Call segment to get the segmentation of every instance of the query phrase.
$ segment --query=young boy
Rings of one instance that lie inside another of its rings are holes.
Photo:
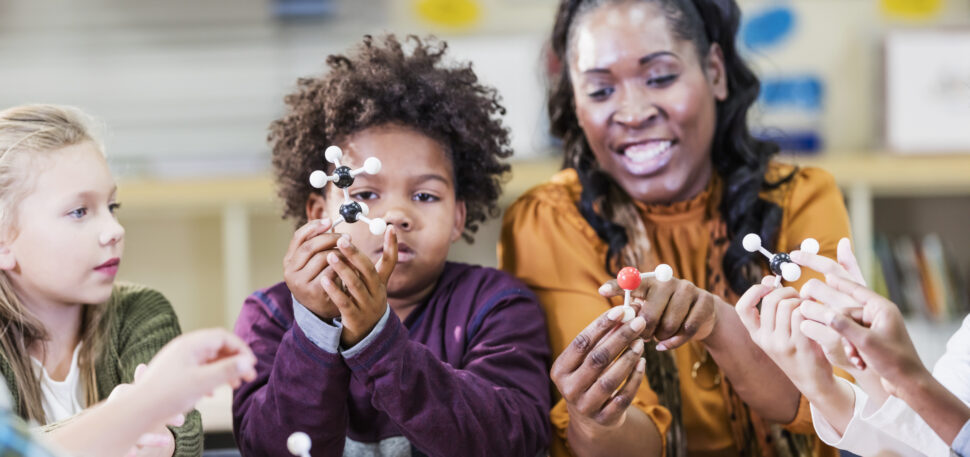
[[[256,292],[246,300],[235,330],[252,347],[257,357],[257,378],[236,391],[233,404],[235,437],[244,456],[284,455],[289,434],[303,430],[312,438],[312,456],[364,455],[397,456],[532,456],[544,451],[549,439],[548,347],[543,315],[534,295],[521,282],[498,270],[445,261],[450,244],[463,237],[470,240],[479,223],[496,214],[502,174],[509,168],[498,160],[510,156],[508,133],[497,116],[504,113],[495,91],[480,84],[469,66],[447,67],[441,63],[446,46],[425,43],[415,38],[403,44],[390,35],[380,42],[367,37],[353,55],[328,57],[329,73],[321,78],[300,78],[298,91],[286,97],[287,113],[270,127],[274,168],[287,215],[301,223],[284,258],[284,282]],[[333,144],[344,149],[341,163],[356,168],[371,156],[384,163],[377,175],[360,174],[349,189],[352,200],[367,203],[370,217],[383,217],[389,225],[383,238],[371,235],[365,222],[341,223],[328,234],[344,197],[332,184],[318,191],[309,186],[309,172],[325,167],[324,150]]]

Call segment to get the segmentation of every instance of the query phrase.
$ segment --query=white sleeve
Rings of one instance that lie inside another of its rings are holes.
[[[828,445],[862,456],[883,455],[920,456],[924,455],[893,436],[898,436],[890,433],[863,419],[872,407],[869,403],[869,397],[861,388],[845,379],[837,378],[841,382],[845,383],[851,387],[854,393],[853,415],[842,435],[818,412],[814,405],[811,405],[812,420],[817,434],[822,441]]]
[[[902,400],[891,395],[882,406],[871,415],[864,415],[862,419],[875,429],[896,438],[900,441],[906,443],[912,448],[922,450],[921,455],[932,457],[947,457],[951,455],[950,448],[917,413]]]
[[[964,320],[961,326],[948,342],[946,351],[936,364],[933,371],[934,377],[945,387],[953,393],[963,402],[970,405],[970,314]]]

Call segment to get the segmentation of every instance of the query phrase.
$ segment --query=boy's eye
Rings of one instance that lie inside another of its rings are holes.
[[[427,193],[418,193],[414,195],[413,199],[420,202],[432,202],[440,200],[437,196]]]
[[[120,203],[112,203],[108,205],[108,208],[111,214],[114,214],[119,208],[120,210],[121,205]]]
[[[377,193],[370,191],[361,191],[353,194],[352,193],[352,197],[357,200],[371,200],[377,198]]]
[[[72,210],[67,215],[73,218],[78,219],[83,218],[87,213],[87,209],[83,207]]]

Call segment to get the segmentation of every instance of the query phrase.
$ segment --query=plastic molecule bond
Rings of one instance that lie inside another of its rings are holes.
[[[311,173],[309,179],[311,185],[315,188],[322,188],[330,181],[343,191],[344,202],[339,209],[339,215],[332,227],[336,227],[341,222],[353,223],[360,220],[367,224],[371,233],[375,235],[380,235],[384,233],[387,224],[383,219],[377,218],[372,219],[368,217],[369,209],[365,203],[354,201],[350,198],[348,188],[353,185],[356,176],[362,173],[373,175],[378,173],[381,169],[381,163],[379,159],[372,157],[365,160],[362,168],[354,169],[340,164],[340,160],[343,156],[342,150],[337,146],[330,146],[325,151],[325,157],[328,162],[333,163],[336,167],[333,174],[329,176],[322,170],[316,170]]]
[[[673,276],[672,268],[666,264],[660,264],[651,272],[641,273],[634,267],[626,267],[620,270],[617,275],[617,283],[620,288],[624,290],[624,303],[622,308],[624,312],[622,322],[627,323],[635,317],[635,312],[631,304],[631,299],[632,291],[637,289],[640,285],[643,279],[652,277],[662,282],[669,281]]]
[[[749,252],[761,252],[769,261],[769,266],[771,271],[775,276],[775,282],[774,287],[780,286],[782,279],[789,282],[797,281],[800,277],[801,269],[797,264],[793,263],[789,254],[785,253],[773,254],[762,246],[761,238],[757,234],[751,233],[743,237],[742,244],[743,248]],[[820,247],[818,241],[812,238],[807,238],[800,244],[800,250],[812,254],[818,254]]]
[[[310,457],[309,452],[312,444],[311,439],[305,432],[298,431],[291,434],[287,440],[287,448],[292,455],[299,457]]]

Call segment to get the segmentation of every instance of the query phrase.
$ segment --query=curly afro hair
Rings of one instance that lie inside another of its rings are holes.
[[[512,155],[508,131],[500,121],[505,110],[495,89],[479,83],[470,63],[452,66],[442,64],[448,44],[433,38],[423,40],[411,35],[405,40],[414,46],[410,51],[392,34],[377,40],[368,35],[349,55],[329,55],[326,62],[331,71],[320,77],[299,78],[297,90],[284,98],[287,108],[284,116],[271,124],[268,139],[272,147],[272,162],[279,195],[285,204],[283,217],[295,219],[298,226],[306,222],[305,207],[311,193],[320,192],[309,185],[309,173],[325,163],[324,152],[327,147],[362,130],[391,123],[409,127],[443,144],[452,163],[457,199],[466,203],[467,215],[463,237],[470,242],[480,223],[500,213],[497,203],[508,165],[499,160]]]

